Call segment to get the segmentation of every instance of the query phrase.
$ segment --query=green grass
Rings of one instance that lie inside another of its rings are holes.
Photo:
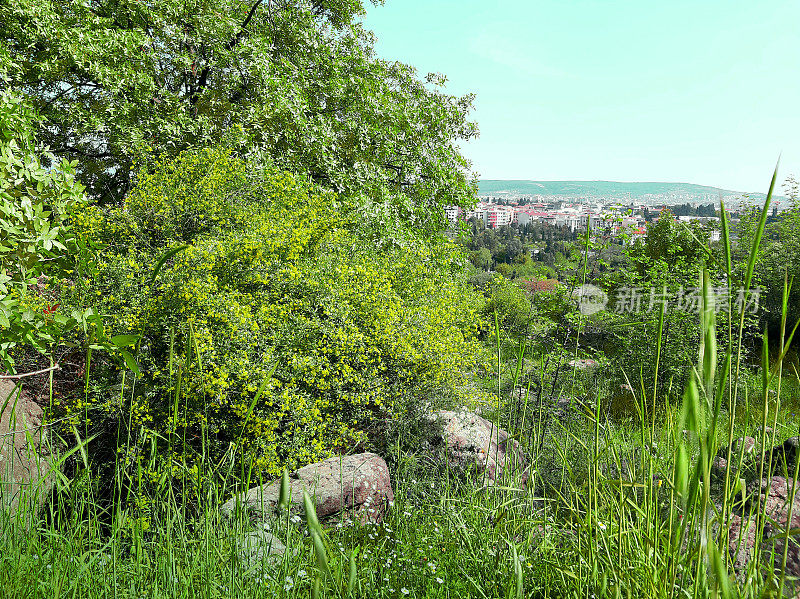
[[[542,358],[525,368],[525,346],[511,345],[496,328],[495,403],[483,408],[499,425],[511,430],[531,458],[531,483],[525,488],[512,476],[489,488],[448,468],[441,447],[392,456],[395,501],[383,525],[320,528],[312,518],[307,522],[287,516],[274,524],[274,532],[289,548],[281,562],[249,565],[238,560],[236,542],[249,529],[249,522],[225,520],[217,507],[235,492],[251,485],[244,469],[236,475],[200,458],[200,471],[214,472],[216,483],[201,485],[191,505],[167,479],[142,481],[144,469],[117,464],[113,493],[103,492],[112,481],[95,481],[90,474],[90,457],[79,442],[70,478],[59,479],[59,500],[49,503],[42,517],[24,511],[0,521],[0,595],[11,597],[149,598],[162,597],[422,597],[443,598],[482,597],[759,597],[790,592],[797,582],[757,566],[734,575],[727,550],[728,519],[742,505],[739,478],[731,473],[721,481],[712,478],[711,460],[735,438],[767,425],[775,430],[764,442],[770,446],[799,431],[798,379],[785,377],[782,367],[793,331],[785,320],[776,359],[765,352],[761,370],[749,370],[732,350],[717,357],[715,323],[708,278],[703,277],[704,301],[700,355],[681,402],[650,411],[657,388],[637,393],[626,416],[608,417],[601,392],[563,419],[541,409],[532,395],[510,402],[505,389],[518,387],[538,367],[546,373]],[[748,472],[755,478],[769,478],[771,465],[757,462]],[[742,335],[732,330],[726,347],[735,348]],[[740,464],[742,456],[729,452],[729,463]],[[160,456],[154,451],[147,457],[156,465]],[[146,453],[149,441],[145,433],[141,449]],[[180,388],[177,384],[175,406],[179,406]],[[652,341],[660,352],[661,338]]]

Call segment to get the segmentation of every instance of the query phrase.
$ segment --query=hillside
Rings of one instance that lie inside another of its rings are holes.
[[[647,203],[652,202],[717,201],[721,195],[727,202],[740,199],[746,196],[756,202],[763,202],[765,193],[748,193],[689,183],[649,182],[581,181],[541,181],[519,180],[480,180],[479,185],[479,194],[483,196],[514,197],[535,195],[552,196],[560,196],[576,198],[597,198],[621,200],[635,200]]]

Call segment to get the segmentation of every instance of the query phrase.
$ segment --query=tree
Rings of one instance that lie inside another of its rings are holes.
[[[492,252],[487,248],[483,247],[470,253],[470,258],[475,267],[484,270],[490,270],[492,263]]]
[[[627,254],[633,266],[633,270],[622,273],[626,283],[634,283],[645,282],[659,287],[666,283],[671,289],[681,285],[696,285],[700,264],[711,255],[707,245],[710,233],[705,226],[697,221],[685,223],[676,220],[670,210],[664,210],[656,221],[648,224],[646,239],[637,241],[628,247]]]
[[[768,220],[757,255],[754,271],[754,284],[760,286],[762,290],[759,300],[761,311],[761,331],[764,325],[769,326],[771,339],[777,340],[779,336],[782,308],[783,287],[787,275],[790,281],[794,278],[790,291],[788,305],[788,323],[790,328],[800,317],[800,196],[797,183],[793,177],[789,177],[784,185],[785,192],[789,200],[790,206]],[[738,241],[734,249],[734,257],[739,264],[736,274],[742,280],[747,257],[751,249],[760,218],[761,208],[757,206],[748,206],[743,208],[738,228]]]
[[[54,158],[37,145],[34,133],[37,116],[16,93],[5,91],[0,93],[0,366],[5,370],[14,370],[14,350],[19,345],[31,346],[41,353],[57,342],[58,337],[78,322],[56,313],[57,301],[49,297],[48,282],[53,278],[69,276],[76,262],[76,240],[70,226],[71,217],[76,207],[82,206],[85,200],[84,188],[74,177],[74,165],[64,161],[56,163]],[[45,161],[51,163],[51,168],[43,167]]]
[[[467,120],[473,97],[454,98],[443,92],[445,77],[431,74],[422,82],[410,66],[375,58],[372,35],[355,20],[363,11],[362,0],[264,1],[91,0],[11,0],[0,6],[0,55],[8,63],[9,85],[22,92],[46,120],[38,133],[56,156],[79,160],[79,174],[92,196],[106,202],[120,201],[131,185],[134,162],[175,154],[188,147],[207,145],[221,139],[280,167],[305,176],[338,194],[359,197],[366,219],[413,221],[431,227],[442,226],[444,218],[435,208],[445,205],[468,206],[474,195],[467,162],[456,145],[478,134],[475,125]]]

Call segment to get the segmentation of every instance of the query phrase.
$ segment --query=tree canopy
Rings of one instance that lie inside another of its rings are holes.
[[[469,204],[474,193],[467,160],[459,153],[458,143],[477,135],[477,127],[467,119],[473,97],[453,97],[443,91],[444,77],[432,74],[421,80],[410,66],[376,58],[373,37],[357,20],[364,10],[361,0],[270,1],[194,0],[53,0],[46,2],[11,0],[0,7],[0,56],[6,64],[8,84],[22,93],[44,119],[39,136],[56,156],[79,161],[79,175],[90,195],[104,202],[118,202],[132,185],[133,164],[221,141],[243,153],[258,154],[279,168],[306,176],[325,188],[360,199],[360,205],[376,218],[439,226],[442,218],[434,206]]]

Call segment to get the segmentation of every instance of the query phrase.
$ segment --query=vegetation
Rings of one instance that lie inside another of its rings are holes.
[[[442,206],[473,203],[475,186],[457,144],[477,133],[468,119],[471,99],[447,96],[441,75],[419,79],[411,67],[375,58],[359,1],[206,3],[11,0],[0,8],[0,354],[3,384],[10,380],[46,404],[47,431],[41,450],[53,460],[52,489],[40,511],[38,497],[25,497],[17,511],[0,511],[0,586],[9,596],[136,597],[590,597],[778,596],[798,590],[790,568],[795,532],[772,529],[747,487],[778,474],[797,480],[797,460],[748,460],[733,440],[748,433],[762,451],[798,433],[800,394],[796,360],[798,213],[796,189],[792,209],[769,217],[772,187],[764,205],[745,212],[735,232],[723,215],[723,242],[711,243],[705,226],[676,221],[667,210],[649,224],[646,240],[620,246],[603,235],[536,226],[487,230],[472,221],[456,240],[448,238]],[[285,510],[273,531],[289,548],[279,561],[241,560],[238,542],[253,525],[245,518],[223,518],[218,506],[239,492],[324,457],[376,450],[389,464],[396,500],[381,526],[321,526],[309,508],[304,522]],[[475,410],[509,432],[530,459],[528,485],[510,470],[493,486],[451,467],[429,414],[438,407]],[[744,566],[729,551],[733,517],[755,517],[755,552]],[[590,283],[611,296],[606,311],[582,314],[573,292]],[[719,290],[755,287],[769,297],[759,314]],[[642,310],[628,310],[620,295],[634,287],[642,296]],[[653,299],[679,296],[693,288],[693,303],[675,306]],[[730,465],[720,476],[717,457]]]

